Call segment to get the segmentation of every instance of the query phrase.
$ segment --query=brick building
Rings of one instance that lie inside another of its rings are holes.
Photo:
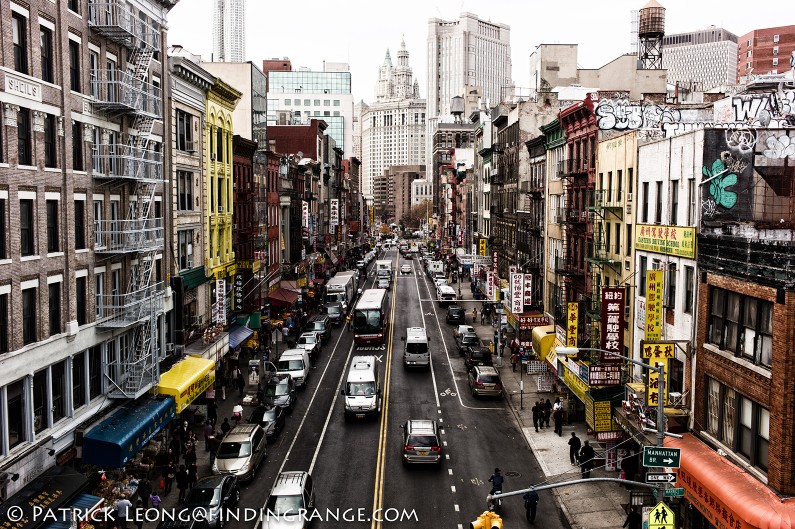
[[[795,51],[795,25],[785,26],[761,29],[757,29],[738,37],[737,64],[737,83],[746,83],[749,72],[757,75],[770,73],[774,74],[781,73],[791,70],[790,62],[792,55]]]

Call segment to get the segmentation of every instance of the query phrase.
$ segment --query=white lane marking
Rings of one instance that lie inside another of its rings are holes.
[[[434,393],[435,398],[437,407],[438,409],[440,407],[440,403],[436,377],[433,365],[432,357],[433,353],[429,351],[429,356],[430,360],[429,365],[431,373]],[[423,328],[427,331],[427,327],[425,319],[425,313],[422,312],[422,302],[420,293],[419,288],[419,281],[416,281],[415,283],[418,296],[418,301],[420,310],[420,314],[422,315],[423,324]],[[416,275],[416,269],[414,261],[412,267]],[[426,285],[427,288],[427,282]],[[437,321],[438,324],[438,318]]]
[[[441,435],[445,435],[445,431],[444,429],[440,429],[440,431]]]
[[[458,504],[454,504],[454,508],[457,513],[458,511],[459,513],[460,509]],[[461,527],[460,523],[459,526],[460,527]]]
[[[448,470],[448,474],[451,475],[453,475],[453,471],[450,467]]]
[[[454,494],[456,492],[456,488],[455,486],[451,486],[451,490]]]
[[[445,446],[447,446],[447,441],[443,441],[443,446],[447,447]]]
[[[450,458],[449,454],[445,454],[445,457],[448,461]]]
[[[457,529],[463,529],[463,525],[461,524],[457,524]]]
[[[438,421],[440,424],[443,423],[443,418],[440,417]]]

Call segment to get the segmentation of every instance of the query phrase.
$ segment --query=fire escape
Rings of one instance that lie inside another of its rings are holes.
[[[108,378],[111,386],[108,397],[136,399],[158,382],[157,320],[164,310],[163,283],[154,283],[155,254],[164,247],[163,218],[154,218],[153,207],[156,189],[164,179],[162,155],[152,140],[153,129],[162,118],[162,107],[159,89],[147,82],[154,52],[160,49],[160,30],[135,15],[129,5],[122,1],[89,2],[89,27],[94,32],[128,49],[127,70],[106,70],[103,79],[91,79],[96,84],[92,106],[94,111],[122,121],[122,131],[132,128],[125,144],[94,144],[95,163],[103,164],[108,170],[95,172],[94,177],[104,185],[127,191],[129,204],[126,219],[96,220],[95,225],[96,254],[111,259],[122,259],[130,264],[126,293],[116,292],[99,298],[97,326],[100,330],[125,332],[127,337],[114,358],[109,358]]]

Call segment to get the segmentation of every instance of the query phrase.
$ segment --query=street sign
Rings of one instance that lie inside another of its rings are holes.
[[[675,525],[674,520],[674,513],[664,502],[660,502],[648,513],[648,529],[674,529]]]
[[[676,473],[646,473],[646,483],[672,483],[676,481],[677,477]]]
[[[668,489],[664,489],[664,497],[680,497],[684,496],[685,489],[683,488],[672,488]]]
[[[643,467],[656,467],[679,468],[681,456],[681,448],[668,448],[652,446],[645,446],[643,453]]]

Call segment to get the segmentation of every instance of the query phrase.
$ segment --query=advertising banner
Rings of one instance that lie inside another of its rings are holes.
[[[489,300],[494,299],[495,292],[496,278],[496,273],[489,271],[487,274],[487,290],[486,295]]]
[[[647,400],[647,406],[658,406],[658,399],[661,398],[660,391],[660,386],[659,373],[656,371],[648,370],[648,377]],[[666,365],[664,387],[665,391],[662,397],[664,401],[667,400],[669,375],[668,362],[667,360],[659,360],[654,362],[654,365],[659,365],[664,362]]]
[[[588,378],[590,386],[615,386],[621,384],[621,365],[617,364],[611,364],[607,365],[589,365]]]
[[[499,293],[498,276],[497,272],[492,272],[490,277],[492,285],[491,287],[493,294],[491,298],[495,301],[499,301]]]
[[[478,242],[478,255],[482,256],[486,256],[488,255],[487,250],[487,239],[485,238],[480,238]]]
[[[569,302],[567,305],[567,318],[566,341],[566,347],[577,347],[578,339],[579,304],[576,302]]]
[[[309,203],[305,201],[302,201],[302,227],[307,228],[309,227]]]
[[[525,310],[532,305],[532,274],[524,274],[523,299],[523,303],[525,307]]]
[[[339,223],[339,199],[330,199],[330,217],[329,226],[337,226]]]
[[[516,314],[521,313],[523,308],[524,286],[524,274],[518,273],[512,273],[510,276],[511,313]]]
[[[226,323],[226,294],[225,285],[226,281],[224,279],[216,280],[216,288],[215,297],[216,301],[213,307],[213,323]]]
[[[646,301],[646,313],[645,340],[650,341],[657,341],[661,339],[663,279],[663,272],[659,270],[648,270],[646,282],[647,286]]]
[[[675,359],[676,342],[672,342],[656,341],[658,342],[643,341],[641,345],[642,354],[642,358],[658,360]]]
[[[601,349],[623,356],[624,346],[624,328],[625,290],[622,288],[602,288],[602,297]],[[601,352],[600,363],[607,364],[614,364],[623,362],[621,358]]]
[[[690,258],[695,258],[695,228],[691,227],[639,224],[636,228],[635,246],[637,250],[642,250],[662,254]]]

